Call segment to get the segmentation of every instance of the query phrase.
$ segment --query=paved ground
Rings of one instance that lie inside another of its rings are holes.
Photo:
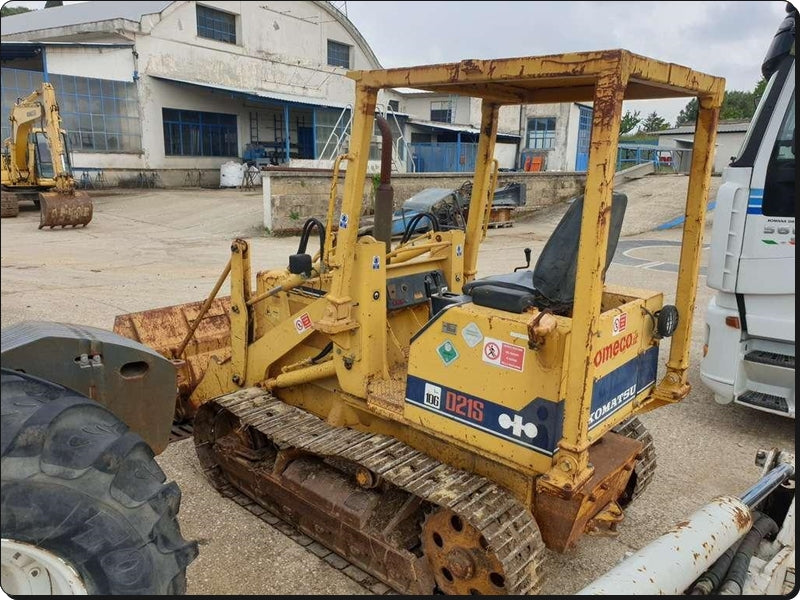
[[[38,214],[25,208],[17,219],[2,219],[0,266],[3,327],[22,320],[45,319],[111,328],[116,314],[202,299],[209,291],[228,258],[230,240],[238,236],[249,239],[256,268],[282,267],[297,247],[297,238],[272,238],[262,235],[260,193],[231,190],[149,190],[138,193],[95,198],[95,217],[87,229],[37,230]],[[701,276],[697,305],[689,377],[694,390],[682,404],[647,413],[642,418],[656,440],[659,467],[653,485],[628,511],[617,538],[585,537],[577,549],[563,555],[547,553],[544,594],[572,594],[615,565],[627,552],[639,548],[719,494],[738,494],[756,480],[758,469],[752,464],[757,448],[775,446],[794,450],[794,421],[734,406],[717,406],[697,378],[703,331],[703,312],[710,295]],[[360,594],[366,590],[236,504],[219,497],[203,479],[190,439],[170,446],[158,459],[168,477],[177,481],[184,493],[180,517],[183,534],[200,542],[200,555],[188,570],[188,594]],[[607,275],[610,282],[665,291],[668,302],[673,298],[679,230],[652,231],[656,226],[682,214],[686,177],[668,176],[655,182],[651,177],[625,185],[629,206],[618,254]],[[534,214],[532,220],[503,229],[490,230],[478,263],[482,275],[508,271],[522,263],[524,246],[532,247],[534,260],[565,208],[561,206]],[[668,347],[662,346],[662,368]]]

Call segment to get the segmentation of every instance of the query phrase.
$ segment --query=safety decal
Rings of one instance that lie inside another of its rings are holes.
[[[461,244],[457,244],[456,247],[456,255],[457,257],[461,257],[463,254],[463,248]]]
[[[623,332],[627,327],[627,313],[624,313],[617,315],[613,318],[612,331],[613,335],[617,335]]]
[[[340,218],[339,223],[339,228],[342,229],[346,229],[348,225],[349,221],[349,218],[347,214],[343,213]]]
[[[298,334],[303,334],[307,330],[313,327],[311,319],[308,313],[304,313],[295,320],[294,324]]]
[[[550,401],[543,398],[536,398],[518,411],[446,386],[409,375],[407,379],[406,401],[436,414],[511,442],[547,455],[552,455],[562,434],[563,418],[563,403]]]
[[[469,347],[473,348],[483,340],[483,335],[479,327],[473,322],[471,322],[462,329],[462,336]]]
[[[379,270],[380,268],[380,258],[377,254],[372,257],[372,269],[375,270]]]
[[[448,366],[458,358],[459,354],[456,349],[454,345],[449,341],[445,341],[437,348],[437,352],[440,357],[446,366]]]
[[[442,332],[451,335],[457,335],[457,324],[449,322],[444,322],[443,320],[442,325]]]
[[[484,340],[482,358],[484,362],[512,370],[522,372],[524,368],[525,348],[514,344],[507,343],[497,339],[487,337]]]

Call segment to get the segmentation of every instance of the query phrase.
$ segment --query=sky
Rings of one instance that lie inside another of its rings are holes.
[[[490,1],[358,1],[334,2],[338,6],[346,5],[346,14],[371,46],[384,68],[458,61],[469,58],[496,58],[621,48],[652,58],[684,65],[709,74],[726,78],[726,89],[751,91],[759,80],[761,62],[778,26],[784,17],[786,3],[782,0],[732,1],[621,1],[558,1],[554,2]],[[672,124],[689,99],[626,102],[625,110],[640,110],[642,116],[655,111]],[[10,6],[44,7],[44,2],[13,1]]]

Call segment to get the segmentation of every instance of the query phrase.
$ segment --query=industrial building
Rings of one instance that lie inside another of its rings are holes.
[[[345,72],[382,67],[369,45],[343,12],[327,1],[261,2],[187,1],[151,1],[135,2],[93,1],[33,11],[2,18],[2,111],[6,115],[16,99],[26,96],[44,80],[54,84],[71,148],[74,168],[84,178],[103,172],[110,181],[134,178],[155,185],[216,184],[221,165],[231,160],[297,167],[327,167],[347,143],[355,87]],[[413,90],[388,90],[380,94],[377,111],[389,119],[394,139],[394,168],[398,171],[472,171],[480,118],[480,101],[419,93]],[[586,170],[578,141],[582,131],[587,141],[591,109],[570,104],[503,108],[495,156],[503,170]],[[8,122],[3,118],[3,140],[10,134]],[[379,157],[377,135],[372,158]]]

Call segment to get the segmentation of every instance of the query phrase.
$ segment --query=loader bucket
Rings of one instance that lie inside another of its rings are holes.
[[[90,222],[93,214],[93,206],[91,198],[83,191],[74,191],[70,193],[52,192],[39,192],[40,212],[40,222],[39,229],[46,227],[52,228],[58,226],[63,228],[67,226],[75,227],[79,225],[84,226]]]
[[[222,362],[230,358],[230,297],[215,299],[201,318],[196,330],[180,356],[176,356],[177,351],[188,334],[203,305],[201,301],[116,316],[113,329],[115,333],[142,343],[173,361],[177,367],[178,389],[178,399],[176,406],[175,421],[184,421],[193,418],[195,410],[188,401],[197,384],[201,381],[211,360]]]

